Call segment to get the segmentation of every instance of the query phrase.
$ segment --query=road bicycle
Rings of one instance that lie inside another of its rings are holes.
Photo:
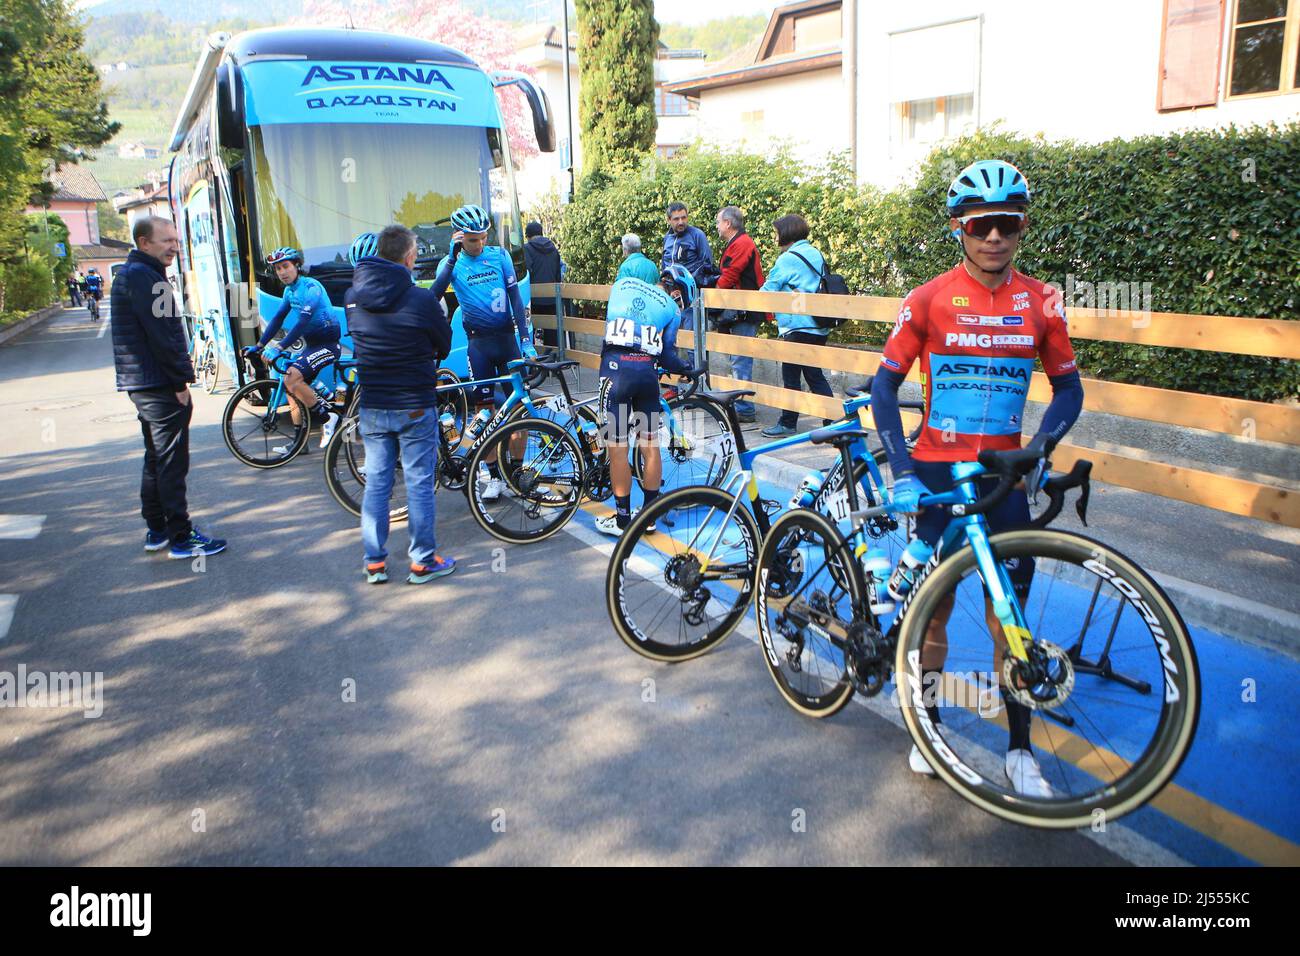
[[[360,517],[365,484],[365,447],[359,424],[359,404],[361,387],[355,384],[355,361],[345,360],[340,363],[346,380],[351,383],[351,397],[346,411],[327,445],[324,457],[325,484],[335,501],[354,516]],[[449,369],[441,368],[437,371],[439,417],[446,413],[451,415],[457,429],[463,430],[467,419],[467,405],[460,378]],[[395,466],[395,478],[390,503],[390,524],[407,521],[406,491],[399,457]]]
[[[247,383],[232,394],[225,407],[222,418],[222,435],[228,448],[237,459],[251,467],[266,469],[284,466],[306,448],[312,423],[311,414],[298,398],[289,393],[283,379],[293,358],[289,353],[281,352],[273,359],[268,378],[259,378]],[[329,389],[324,396],[341,415],[347,411],[346,390]],[[350,368],[351,363],[344,363],[341,368]]]
[[[1083,535],[1045,527],[1060,512],[1067,490],[1081,489],[1076,508],[1085,525],[1091,463],[1079,460],[1068,474],[1051,476],[1042,450],[982,451],[977,462],[953,464],[954,490],[921,498],[922,508],[944,508],[952,516],[938,546],[901,597],[889,593],[886,579],[894,562],[864,547],[881,521],[895,520],[894,504],[860,499],[847,488],[852,527],[847,533],[814,510],[793,510],[775,520],[762,546],[755,583],[757,620],[763,659],[785,701],[804,715],[825,718],[843,709],[855,692],[872,698],[894,677],[904,725],[930,766],[965,799],[1004,819],[1040,828],[1073,828],[1116,819],[1149,801],[1173,776],[1192,744],[1199,712],[1200,680],[1195,650],[1179,612],[1152,577],[1114,548]],[[1007,698],[1029,709],[1031,742],[1053,796],[1033,797],[1017,793],[1005,776],[1001,753],[1008,743]],[[1036,495],[1045,492],[1049,506],[1022,528],[991,534],[985,515],[1023,482]],[[834,445],[845,463],[865,431],[823,429],[811,440]]]
[[[207,393],[214,394],[219,380],[220,364],[214,327],[216,311],[211,311],[206,316],[195,319],[192,346],[192,359],[198,382]]]
[[[726,638],[740,624],[749,606],[759,549],[782,502],[762,498],[752,467],[759,456],[810,442],[814,431],[792,435],[749,449],[735,416],[734,403],[753,390],[699,393],[726,412],[736,444],[740,468],[718,487],[692,486],[665,493],[634,517],[615,545],[606,577],[606,604],[617,634],[635,652],[656,661],[677,662],[699,657]],[[788,504],[829,514],[837,522],[849,521],[849,487],[857,487],[869,503],[885,501],[887,461],[882,450],[871,453],[864,436],[851,441],[849,459],[838,459],[825,474],[810,473]],[[870,378],[862,385],[848,390],[843,405],[845,419],[829,427],[836,432],[855,429],[870,403]],[[872,524],[872,534],[892,556],[900,554],[907,541],[908,526],[887,516]],[[921,402],[902,402],[901,407],[922,408]]]

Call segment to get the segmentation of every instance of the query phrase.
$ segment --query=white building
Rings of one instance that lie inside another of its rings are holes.
[[[917,0],[897,5],[845,0],[846,33],[856,41],[846,45],[845,73],[855,97],[849,113],[855,122],[856,168],[860,180],[888,186],[907,178],[924,155],[939,141],[1000,121],[1007,130],[1094,142],[1191,129],[1287,121],[1300,115],[1300,3],[1265,0],[1097,0],[1084,4],[1039,0]]]
[[[694,75],[666,84],[666,89],[698,102],[698,133],[703,142],[740,147],[760,154],[786,143],[803,162],[819,162],[832,152],[849,150],[853,145],[847,120],[849,98],[843,68],[841,0],[807,0],[775,8],[762,38]]]
[[[557,150],[553,153],[543,153],[524,164],[516,174],[516,185],[521,204],[526,208],[552,189],[564,197],[568,187],[569,112],[564,75],[564,50],[561,43],[562,27],[541,26],[521,33],[518,38],[517,52],[523,64],[534,69],[536,83],[544,89],[550,102],[556,125]],[[662,84],[697,70],[704,59],[703,51],[673,51],[661,44],[655,65],[655,79],[660,86],[656,96],[657,127],[656,148],[660,156],[670,156],[675,149],[695,139],[695,118],[685,98],[664,92]],[[576,142],[573,159],[575,181],[582,176],[583,152],[580,139],[579,102],[581,79],[576,33],[570,32],[569,52],[572,106],[572,131]]]

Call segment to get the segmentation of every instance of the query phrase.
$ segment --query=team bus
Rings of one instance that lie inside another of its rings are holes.
[[[170,203],[181,240],[180,269],[187,315],[212,320],[220,358],[242,386],[246,374],[237,349],[256,342],[263,324],[279,309],[283,290],[264,256],[279,246],[302,249],[307,273],[325,285],[349,346],[341,304],[353,272],[347,254],[355,236],[397,221],[414,229],[419,239],[417,277],[428,282],[451,245],[450,213],[464,203],[475,203],[490,211],[495,227],[488,240],[510,251],[525,304],[530,301],[523,255],[523,238],[509,147],[496,90],[517,85],[529,103],[538,144],[543,151],[554,151],[554,128],[546,95],[523,74],[484,71],[463,53],[435,42],[359,30],[277,28],[208,37],[171,134]],[[453,315],[453,351],[444,364],[465,375],[465,335],[456,310]]]

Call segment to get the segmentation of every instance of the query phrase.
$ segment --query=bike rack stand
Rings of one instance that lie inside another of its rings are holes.
[[[1095,675],[1107,680],[1111,680],[1135,690],[1144,695],[1151,693],[1151,686],[1148,682],[1129,677],[1114,670],[1110,657],[1110,652],[1124,606],[1120,604],[1111,623],[1105,644],[1099,657],[1094,661],[1087,660],[1082,655],[1084,636],[1091,622],[1103,581],[1098,581],[1094,590],[1085,619],[1074,645],[1066,652],[1077,672]]]

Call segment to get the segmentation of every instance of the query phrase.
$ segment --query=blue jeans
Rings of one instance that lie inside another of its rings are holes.
[[[367,564],[386,561],[390,500],[399,451],[407,491],[409,547],[408,552],[412,564],[428,565],[435,557],[435,479],[438,445],[438,417],[436,409],[392,410],[361,408],[359,414],[359,424],[365,447],[366,480],[362,506],[361,529]]]
[[[729,357],[732,378],[748,382],[752,381],[753,369],[753,356],[733,355]],[[757,333],[757,324],[753,322],[739,321],[731,325],[727,332],[729,334],[748,337],[755,337]],[[734,407],[739,416],[751,416],[756,412],[753,402],[745,400],[738,400]]]

